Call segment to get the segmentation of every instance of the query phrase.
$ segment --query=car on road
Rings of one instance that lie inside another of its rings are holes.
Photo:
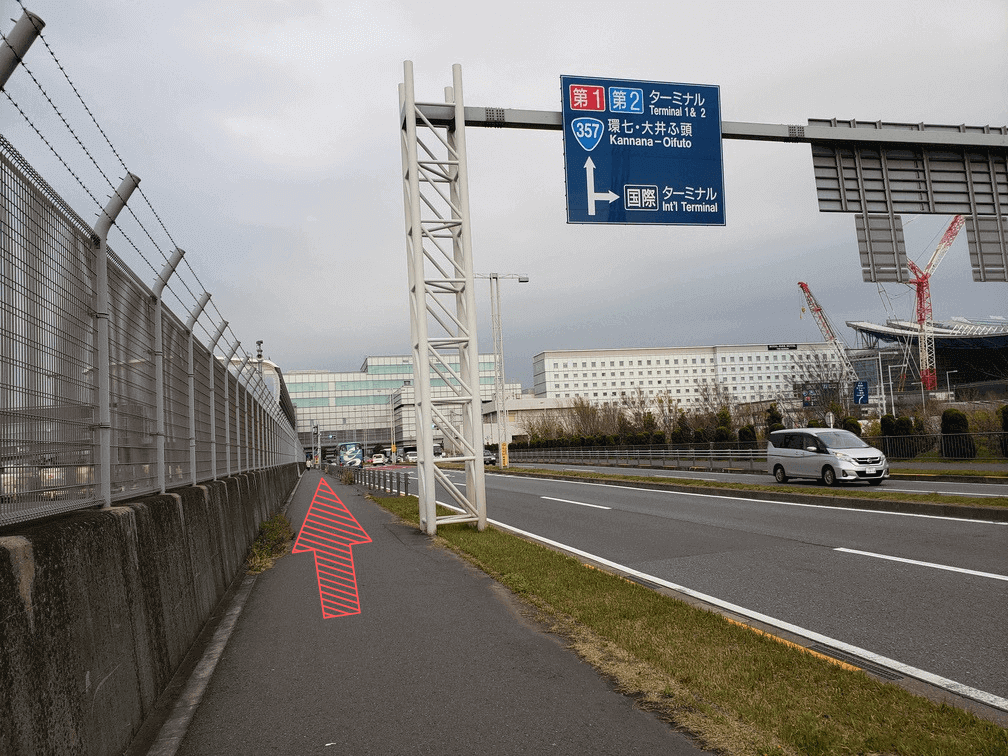
[[[801,428],[797,429],[773,431],[769,436],[767,450],[768,470],[780,484],[792,478],[805,478],[820,479],[829,487],[841,482],[866,481],[871,485],[877,486],[890,475],[888,462],[882,452],[866,443],[852,432],[833,428]]]
[[[381,453],[376,453],[372,455],[371,462],[372,466],[384,465],[386,462],[385,454]]]
[[[484,456],[484,465],[496,465],[497,461],[496,454],[492,451],[484,448],[483,458]]]
[[[405,461],[411,464],[416,463],[418,458],[416,449],[408,449],[405,453]]]

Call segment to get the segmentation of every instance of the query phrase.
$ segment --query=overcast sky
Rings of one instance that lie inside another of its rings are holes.
[[[282,369],[356,370],[366,356],[410,352],[397,92],[406,58],[414,62],[418,101],[441,101],[454,63],[461,63],[466,104],[559,111],[561,74],[718,85],[723,121],[805,124],[810,117],[1001,126],[1008,123],[1008,2],[667,2],[353,3],[265,0],[247,2],[23,0],[46,24],[43,35],[173,238],[244,348],[253,351],[257,338]],[[501,283],[507,377],[532,387],[532,357],[542,350],[819,341],[820,333],[808,314],[802,320],[799,280],[807,282],[849,344],[855,341],[844,320],[910,319],[914,302],[907,286],[887,285],[887,298],[862,280],[852,215],[818,213],[809,145],[724,141],[726,226],[706,228],[567,225],[561,133],[471,129],[467,131],[474,264],[477,272],[526,273],[531,283]],[[931,283],[935,318],[1008,316],[1008,285],[973,282],[964,232],[950,250]],[[17,71],[5,88],[103,205],[111,190],[24,71]],[[41,42],[36,42],[25,61],[106,174],[117,184],[124,172]],[[4,96],[0,101],[2,132],[92,225],[98,208]],[[949,218],[904,216],[908,254],[925,262]],[[477,281],[480,351],[492,352],[488,285]],[[172,246],[141,197],[129,203],[162,251]],[[158,269],[163,259],[130,217],[121,227]],[[16,0],[0,0],[5,34],[22,12]],[[135,254],[115,231],[109,243],[132,264]],[[136,271],[150,284],[155,274],[139,260]]]

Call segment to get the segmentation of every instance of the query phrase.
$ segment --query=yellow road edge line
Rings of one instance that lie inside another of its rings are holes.
[[[771,639],[786,646],[799,650],[833,664],[849,671],[864,671],[860,668],[798,644],[728,617],[723,617],[726,621],[733,624],[750,630],[758,634]]]
[[[723,620],[773,640],[784,645],[808,654],[850,671],[863,672],[864,670],[856,666],[808,648],[799,644],[785,639],[734,619],[722,615]],[[582,562],[583,567],[613,574],[601,569],[590,563]],[[639,586],[640,584],[622,575],[614,574],[628,583]]]

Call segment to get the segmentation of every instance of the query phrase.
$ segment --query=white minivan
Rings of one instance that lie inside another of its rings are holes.
[[[826,428],[802,428],[775,431],[770,434],[767,448],[768,470],[779,483],[785,483],[790,478],[806,478],[821,479],[828,487],[840,482],[860,480],[876,486],[889,476],[889,464],[882,452],[866,443],[852,432],[840,429]]]

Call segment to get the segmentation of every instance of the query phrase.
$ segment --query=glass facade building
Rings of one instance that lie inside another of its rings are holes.
[[[297,412],[297,430],[305,449],[311,448],[312,426],[319,425],[324,450],[344,441],[357,441],[363,443],[368,453],[375,444],[389,446],[394,433],[397,445],[415,444],[415,422],[411,405],[404,409],[403,404],[413,405],[413,373],[412,356],[368,356],[358,372],[339,372],[319,370],[292,371],[284,374],[286,385]],[[480,396],[483,401],[493,400],[495,360],[491,355],[479,355]],[[432,391],[437,395],[452,392],[451,387],[432,371]],[[448,363],[456,371],[460,368],[457,359]]]

